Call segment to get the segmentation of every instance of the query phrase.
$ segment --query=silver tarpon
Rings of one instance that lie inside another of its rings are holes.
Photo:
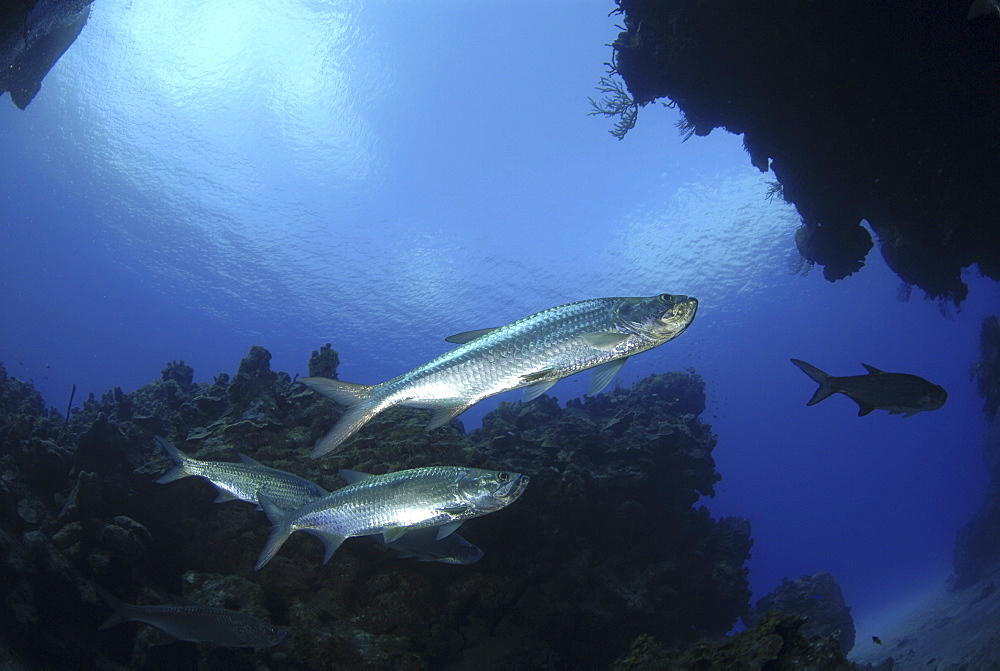
[[[792,363],[820,385],[807,405],[811,406],[836,393],[841,393],[855,401],[859,406],[858,416],[864,416],[876,409],[886,410],[893,414],[903,414],[908,417],[924,411],[932,411],[940,408],[945,404],[948,395],[945,389],[922,378],[911,374],[886,372],[866,364],[861,364],[869,371],[867,375],[833,376],[802,360],[791,359]]]
[[[482,399],[513,389],[526,387],[524,401],[538,397],[562,378],[596,366],[587,395],[597,395],[613,378],[629,356],[654,348],[682,334],[693,321],[699,303],[695,298],[679,295],[662,294],[650,297],[622,297],[591,299],[554,307],[501,327],[461,333],[446,340],[461,345],[428,363],[381,384],[370,386],[317,377],[301,378],[306,386],[348,407],[333,428],[313,449],[313,458],[333,451],[381,411],[398,404],[434,410],[428,429],[439,428]]]
[[[443,538],[437,538],[438,529],[433,527],[427,527],[409,531],[385,546],[397,552],[400,558],[411,558],[424,562],[436,562],[461,565],[467,565],[475,563],[484,556],[484,552],[479,548],[465,539],[457,533],[453,533]]]
[[[103,630],[127,621],[137,621],[153,626],[167,634],[171,639],[235,647],[268,647],[280,643],[287,634],[286,630],[267,623],[247,614],[218,607],[195,605],[153,605],[141,606],[124,603],[102,588],[97,588],[97,592],[114,611],[111,617],[98,628]]]
[[[197,476],[209,480],[217,489],[219,494],[215,501],[222,502],[238,499],[258,504],[258,492],[265,492],[276,505],[285,510],[293,510],[327,494],[326,490],[312,482],[291,473],[267,467],[240,453],[241,463],[197,460],[183,453],[158,435],[155,439],[171,457],[176,465],[155,481],[162,484],[191,476]]]
[[[459,467],[434,466],[407,470],[381,475],[369,475],[345,469],[339,472],[350,484],[296,510],[285,512],[263,493],[258,499],[274,526],[255,566],[256,571],[268,563],[291,534],[297,531],[305,531],[319,537],[326,547],[325,564],[347,537],[382,534],[385,542],[390,543],[411,529],[438,526],[437,539],[444,538],[458,528],[464,520],[484,515],[505,507],[518,498],[527,486],[529,477],[521,474]]]

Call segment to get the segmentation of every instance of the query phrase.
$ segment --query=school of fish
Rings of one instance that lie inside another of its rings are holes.
[[[526,402],[535,399],[565,377],[590,369],[594,370],[587,394],[596,395],[610,383],[627,359],[678,337],[691,325],[698,310],[698,299],[683,295],[661,294],[648,297],[616,297],[585,300],[554,307],[503,326],[460,333],[445,340],[458,346],[435,359],[381,384],[365,385],[318,377],[300,379],[305,386],[347,407],[338,420],[311,452],[314,459],[338,449],[377,414],[397,404],[432,410],[428,431],[443,426],[483,398],[521,388]],[[256,505],[269,519],[273,528],[253,568],[265,568],[291,534],[302,530],[319,538],[325,545],[324,565],[347,538],[364,537],[381,542],[403,557],[465,566],[480,560],[484,552],[454,532],[463,522],[504,509],[522,496],[531,479],[527,474],[436,465],[373,476],[344,468],[338,471],[347,484],[331,492],[295,474],[267,467],[242,454],[239,462],[197,461],[158,436],[157,441],[175,465],[155,481],[163,485],[187,477],[203,477],[218,490],[217,502],[240,500]],[[97,587],[98,593],[115,612],[101,628],[136,620],[157,627],[167,638],[226,646],[264,647],[279,644],[288,632],[243,613],[214,607],[191,605],[130,605]],[[944,389],[912,374],[887,373],[866,364],[867,375],[834,377],[803,361],[790,360],[820,385],[808,405],[813,405],[838,392],[859,404],[859,416],[880,408],[907,416],[942,407],[948,397]]]

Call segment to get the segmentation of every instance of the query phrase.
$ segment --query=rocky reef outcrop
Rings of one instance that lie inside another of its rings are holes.
[[[23,111],[39,91],[44,77],[75,40],[85,25],[89,14],[89,6],[93,0],[7,0],[0,7],[0,95],[8,91],[13,102]]]
[[[985,276],[1000,280],[1000,236],[998,232],[1000,153],[1000,15],[990,10],[970,17],[970,0],[904,0],[807,3],[790,0],[720,6],[695,0],[617,0],[625,28],[614,42],[613,72],[623,77],[629,93],[614,95],[604,110],[622,115],[625,130],[641,106],[662,98],[683,110],[682,133],[705,136],[717,127],[742,136],[753,166],[775,174],[774,192],[796,207],[804,225],[795,238],[803,258],[821,265],[831,281],[858,271],[875,242],[861,220],[870,224],[886,263],[909,285],[919,286],[930,296],[961,302],[967,294],[960,270],[976,263]]]
[[[846,659],[836,636],[818,636],[807,633],[808,618],[771,611],[762,616],[753,628],[731,637],[700,642],[683,651],[665,649],[650,636],[642,636],[636,639],[628,654],[618,659],[612,667],[614,671],[692,671],[725,670],[758,671],[784,669],[802,669],[834,671],[872,670],[872,666],[858,666]],[[881,671],[888,671],[893,668],[891,659],[887,665],[876,667]]]
[[[983,411],[990,423],[984,437],[982,451],[989,478],[989,482],[985,501],[969,522],[960,529],[956,537],[954,565],[955,569],[952,584],[953,589],[961,590],[1000,570],[1000,427],[996,420],[997,409],[1000,404],[1000,323],[995,315],[984,319],[980,336],[980,360],[974,364],[971,372],[977,383],[977,392],[984,400]]]
[[[666,646],[685,647],[705,636],[723,636],[750,607],[746,563],[751,547],[749,522],[735,518],[714,519],[697,501],[712,494],[719,477],[712,458],[715,438],[699,417],[705,406],[704,384],[695,373],[669,373],[562,407],[551,397],[503,405],[485,417],[483,427],[466,436],[459,421],[429,433],[425,411],[397,407],[378,416],[340,453],[315,461],[307,456],[341,409],[271,368],[269,352],[255,346],[232,377],[222,373],[210,383],[195,383],[192,369],[181,361],[168,363],[159,379],[129,394],[117,389],[87,400],[68,418],[45,406],[31,386],[0,372],[0,657],[33,668],[484,668],[572,668],[609,666],[642,634]],[[333,489],[342,485],[337,468],[379,473],[439,463],[526,472],[533,478],[525,494],[506,510],[465,523],[460,533],[486,553],[477,564],[462,566],[405,560],[379,544],[349,540],[325,566],[321,545],[307,534],[295,534],[262,571],[252,569],[271,527],[263,515],[246,502],[213,503],[215,489],[196,477],[162,485],[153,482],[171,463],[153,439],[159,434],[197,458],[235,461],[238,452]],[[278,647],[255,650],[179,644],[161,645],[157,631],[132,623],[98,632],[109,613],[94,584],[134,604],[164,603],[180,598],[250,613],[292,632]],[[328,346],[313,353],[309,372],[336,375],[337,355]]]
[[[833,638],[839,642],[839,650],[846,656],[854,646],[856,633],[853,620],[838,583],[832,575],[826,572],[791,580],[784,578],[777,588],[757,601],[754,608],[743,620],[749,630],[762,622],[770,611],[806,618],[800,629],[802,635],[808,637]]]

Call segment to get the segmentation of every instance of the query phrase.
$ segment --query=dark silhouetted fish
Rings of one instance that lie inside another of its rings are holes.
[[[588,395],[598,394],[613,378],[628,357],[658,346],[682,334],[694,319],[699,301],[687,296],[661,294],[653,297],[599,298],[558,306],[500,327],[462,333],[446,339],[461,345],[428,363],[381,384],[369,386],[316,377],[301,378],[308,387],[348,407],[333,429],[317,444],[311,456],[318,457],[334,450],[381,411],[399,405],[433,409],[434,413],[427,429],[439,428],[482,399],[514,389],[526,388],[525,401],[541,395],[562,378],[595,367]]]
[[[217,607],[194,605],[157,605],[139,606],[125,603],[99,587],[96,591],[115,612],[99,629],[103,630],[127,621],[137,621],[156,627],[172,639],[234,647],[266,647],[276,645],[286,637],[287,631],[246,614]]]
[[[893,414],[903,414],[908,417],[923,411],[936,410],[943,406],[947,398],[946,390],[918,376],[902,373],[888,373],[866,364],[862,364],[869,372],[865,375],[834,377],[801,360],[791,359],[793,363],[820,385],[807,405],[811,406],[836,393],[842,393],[859,404],[859,416],[866,415],[876,408],[886,410]]]
[[[437,527],[427,527],[409,531],[400,537],[385,545],[399,553],[399,558],[411,558],[419,561],[466,565],[472,564],[480,560],[484,554],[482,550],[462,537],[457,533],[452,533],[443,538],[436,538],[439,532]]]
[[[197,476],[209,480],[220,492],[215,502],[223,502],[237,499],[258,504],[258,492],[264,491],[283,510],[293,510],[327,494],[326,490],[312,482],[291,473],[267,467],[240,453],[241,463],[197,460],[183,453],[158,435],[156,439],[177,465],[157,479],[157,483],[163,484],[191,476]]]
[[[258,570],[266,565],[291,534],[297,531],[305,531],[321,538],[326,548],[324,564],[347,537],[382,534],[387,544],[413,528],[439,527],[436,538],[441,539],[456,530],[463,521],[502,509],[518,498],[527,486],[529,478],[523,474],[457,467],[436,466],[412,469],[380,475],[369,475],[345,469],[339,472],[350,484],[291,512],[282,511],[264,493],[258,498],[274,527],[254,567]]]

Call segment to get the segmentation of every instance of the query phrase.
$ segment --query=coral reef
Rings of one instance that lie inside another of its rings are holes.
[[[997,412],[1000,407],[1000,322],[994,314],[983,320],[980,335],[980,359],[971,368],[970,375],[976,382],[976,392],[984,400],[983,412],[991,422],[995,420]]]
[[[89,6],[93,0],[15,0],[4,3],[0,11],[0,94],[9,91],[12,101],[23,111],[40,89],[42,79],[74,41],[82,30],[89,15]]]
[[[808,669],[828,671],[851,671],[864,668],[856,665],[846,659],[835,636],[823,637],[807,633],[807,618],[770,611],[762,617],[752,629],[737,634],[731,638],[701,642],[682,652],[663,648],[651,637],[644,635],[635,640],[629,653],[616,661],[613,667],[614,671],[648,671],[669,669],[673,671],[706,671],[736,669],[743,671],[755,671],[785,669]],[[892,668],[891,662],[883,669],[887,671]]]
[[[1000,128],[995,122],[1000,110],[1000,18],[994,12],[968,19],[969,0],[808,3],[792,0],[728,5],[723,12],[713,3],[675,0],[617,0],[626,28],[615,41],[612,71],[623,77],[635,105],[643,106],[659,98],[669,98],[684,112],[683,131],[703,136],[718,127],[743,136],[751,163],[762,171],[773,170],[781,185],[781,196],[797,208],[804,225],[795,238],[803,258],[821,265],[828,280],[841,279],[860,269],[874,243],[862,220],[870,224],[886,262],[907,284],[919,286],[930,296],[961,303],[969,290],[960,277],[961,269],[977,263],[982,274],[1000,280],[1000,236],[996,235],[1000,198],[995,179],[1000,172]],[[620,100],[615,109],[633,109]]]
[[[820,573],[810,576],[803,576],[795,580],[784,578],[777,589],[758,600],[753,611],[743,618],[748,629],[763,621],[769,611],[804,617],[805,621],[800,630],[803,636],[810,637],[833,638],[839,641],[839,648],[842,654],[847,655],[855,645],[855,626],[839,585],[830,573]]]
[[[220,373],[212,383],[195,383],[192,369],[181,361],[168,364],[158,379],[129,394],[117,389],[87,400],[67,418],[50,408],[29,385],[0,372],[0,596],[0,659],[29,660],[34,667],[169,668],[573,668],[610,665],[643,633],[663,645],[685,647],[705,636],[722,636],[750,608],[745,564],[751,547],[749,522],[738,518],[713,519],[697,499],[712,495],[719,478],[711,455],[716,439],[699,417],[705,403],[703,381],[694,373],[655,374],[632,387],[561,405],[546,395],[528,404],[505,403],[484,418],[483,427],[466,436],[459,421],[428,433],[426,411],[397,407],[378,416],[341,453],[315,461],[306,455],[341,409],[270,368],[270,353],[255,345],[232,377]],[[522,471],[533,477],[525,494],[509,509],[466,523],[460,533],[486,553],[476,565],[460,566],[403,560],[383,545],[349,540],[325,567],[317,539],[296,533],[263,571],[252,567],[270,529],[266,518],[245,502],[213,504],[214,488],[196,477],[158,486],[153,480],[171,465],[152,437],[160,434],[199,459],[235,460],[238,451],[332,489],[343,485],[336,469],[344,467],[374,473],[439,464]],[[135,604],[164,603],[176,597],[246,612],[292,631],[280,646],[255,651],[183,644],[162,646],[156,631],[133,623],[97,632],[108,613],[93,584]],[[337,355],[328,345],[312,353],[309,372],[336,375]]]
[[[977,381],[977,392],[985,401],[983,411],[990,423],[983,440],[983,457],[990,478],[985,501],[969,522],[960,529],[956,537],[954,566],[955,570],[951,587],[956,590],[965,589],[992,573],[1000,570],[1000,426],[996,421],[996,414],[1000,401],[1000,324],[994,315],[983,320],[980,339],[980,360],[973,365],[972,372]]]

